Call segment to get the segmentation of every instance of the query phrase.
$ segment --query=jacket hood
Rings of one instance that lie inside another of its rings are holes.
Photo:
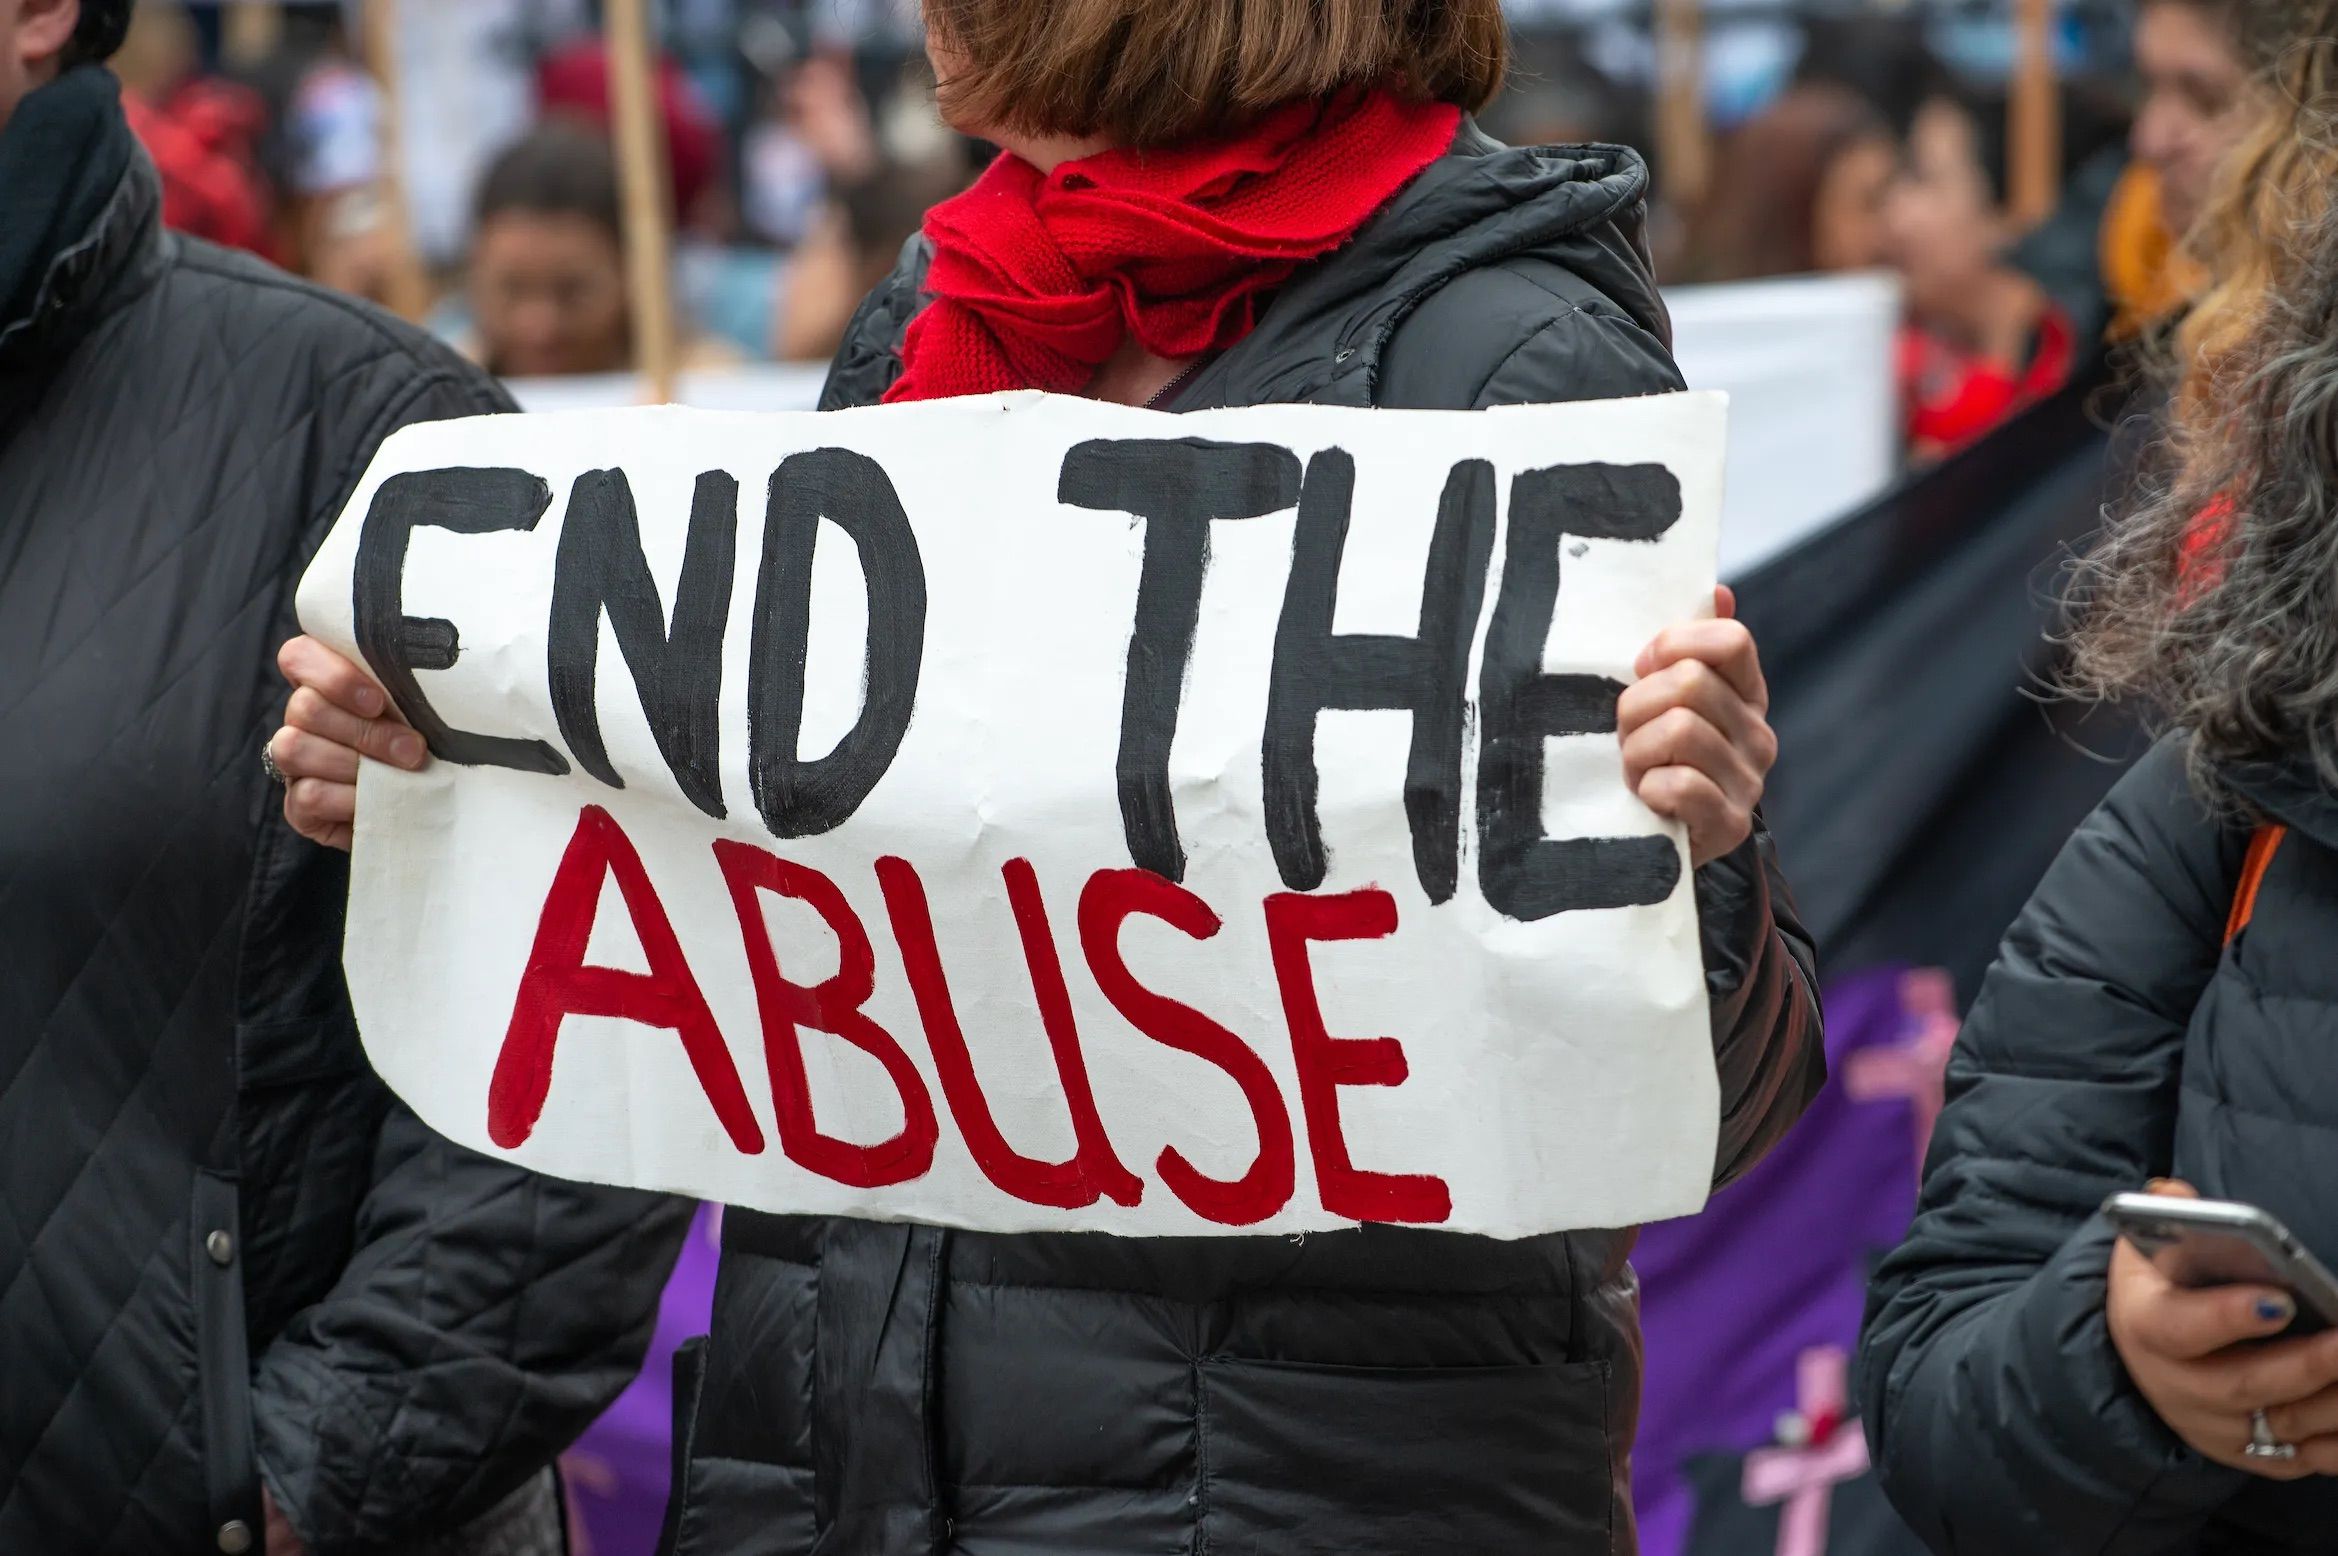
[[[1421,302],[1466,273],[1525,256],[1540,257],[1581,277],[1668,348],[1671,328],[1645,248],[1643,230],[1649,171],[1637,152],[1612,144],[1510,148],[1465,121],[1452,146],[1363,227],[1349,244],[1302,272],[1278,294],[1253,333],[1194,378],[1178,398],[1181,408],[1278,399],[1369,404],[1382,357],[1398,328]]]
[[[1668,345],[1669,325],[1644,245],[1644,209],[1651,178],[1639,153],[1619,145],[1505,146],[1466,121],[1448,155],[1433,163],[1360,233],[1335,269],[1350,270],[1362,286],[1385,285],[1400,295],[1419,295],[1455,275],[1528,252],[1553,258],[1586,279]]]

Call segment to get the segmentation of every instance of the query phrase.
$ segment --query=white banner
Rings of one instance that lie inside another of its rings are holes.
[[[408,428],[389,440],[299,591],[306,628],[369,663],[438,753],[424,774],[364,768],[345,961],[367,1049],[387,1082],[451,1139],[563,1177],[669,1190],[762,1210],[1135,1235],[1300,1231],[1376,1219],[1511,1236],[1683,1215],[1705,1200],[1718,1116],[1696,911],[1684,845],[1623,784],[1613,709],[1637,652],[1663,625],[1709,610],[1721,493],[1724,399],[1700,395],[1452,415],[1279,407],[1173,416],[1035,394],[821,415],[744,416],[666,409],[489,418]]]
[[[1882,493],[1898,469],[1903,428],[1895,359],[1903,296],[1897,278],[1887,274],[1861,273],[1666,289],[1678,362],[1690,387],[1726,390],[1730,397],[1729,489],[1722,526],[1721,571],[1725,579],[1742,576]]]

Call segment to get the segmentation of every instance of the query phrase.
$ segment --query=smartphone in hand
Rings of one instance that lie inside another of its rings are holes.
[[[2244,1203],[2124,1193],[2107,1200],[2103,1212],[2116,1230],[2174,1284],[2192,1289],[2240,1284],[2272,1287],[2290,1292],[2297,1305],[2297,1319],[2286,1333],[2297,1336],[2338,1327],[2338,1279],[2269,1212]]]

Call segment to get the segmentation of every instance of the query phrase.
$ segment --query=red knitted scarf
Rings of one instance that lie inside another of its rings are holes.
[[[1046,175],[1016,156],[1002,155],[969,191],[931,210],[924,226],[934,250],[925,285],[933,300],[910,326],[903,345],[904,373],[884,398],[898,402],[1031,388],[1079,393],[1129,336],[1163,358],[1184,359],[1225,350],[1252,331],[1269,295],[1304,264],[1336,249],[1452,143],[1460,115],[1450,104],[1414,104],[1383,88],[1288,105],[1229,140],[1144,152],[1110,151],[1064,164]]]

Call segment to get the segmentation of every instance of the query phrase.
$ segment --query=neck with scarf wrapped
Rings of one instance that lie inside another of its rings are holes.
[[[1107,151],[1042,172],[1020,158],[1003,154],[970,190],[930,212],[924,229],[934,251],[925,284],[932,301],[911,326],[903,344],[904,371],[885,399],[897,403],[1028,388],[1080,394],[1129,340],[1164,360],[1181,361],[1225,351],[1251,333],[1275,291],[1305,265],[1336,250],[1451,145],[1461,117],[1451,104],[1410,102],[1388,88],[1356,89],[1325,100],[1287,104],[1233,137],[1164,149]]]

